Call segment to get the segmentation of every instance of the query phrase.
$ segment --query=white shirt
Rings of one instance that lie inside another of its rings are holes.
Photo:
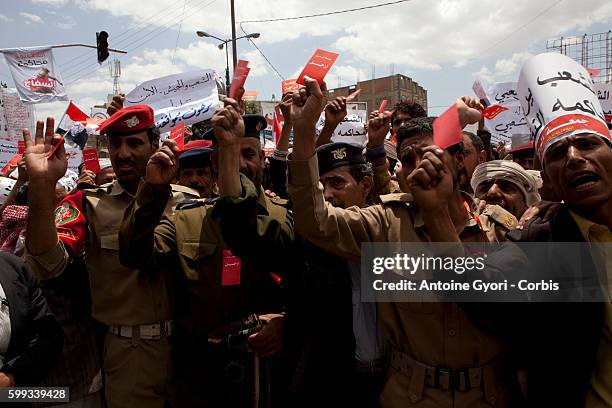
[[[4,356],[7,352],[11,336],[11,324],[10,319],[9,308],[5,293],[1,283],[0,284],[0,366],[4,365]]]

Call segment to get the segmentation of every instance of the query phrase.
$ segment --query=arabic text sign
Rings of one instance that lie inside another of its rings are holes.
[[[594,89],[596,91],[597,97],[601,105],[604,115],[605,119],[607,123],[612,123],[612,84],[608,83],[608,84],[599,83],[601,84],[595,84]]]
[[[64,101],[68,100],[61,77],[56,67],[51,48],[18,48],[9,50],[4,52],[5,58],[10,70],[21,100],[27,103],[43,103],[57,101]]]
[[[22,132],[22,128],[30,128],[30,124],[32,116],[32,106],[23,104],[16,90],[11,88],[0,88],[0,113],[4,113],[0,118],[0,139],[16,142],[23,139]]]
[[[250,69],[248,66],[250,62],[243,60],[238,60],[238,61],[234,70],[233,78],[230,86],[229,97],[233,99],[237,99],[239,89],[243,88],[248,76]]]
[[[481,99],[487,101],[487,105],[488,104],[487,97],[480,81],[476,80],[474,83],[472,88],[477,96]]]
[[[331,142],[337,143],[342,142],[361,146],[365,146],[367,142],[367,133],[364,126],[367,121],[367,112],[364,110],[351,110],[343,120],[335,129],[331,137]],[[325,124],[325,112],[322,112],[317,125],[317,133],[319,134]]]
[[[299,84],[304,85],[304,75],[316,80],[320,85],[340,54],[334,53],[319,49],[317,49],[313,56],[310,59],[298,77],[296,81]]]
[[[603,137],[610,138],[610,134],[604,120],[604,115],[597,97],[592,80],[586,69],[570,58],[561,54],[551,53],[536,55],[526,62],[521,71],[518,84],[518,95],[533,136],[534,136],[536,152],[541,156],[549,145],[561,137],[587,132],[599,134]]]
[[[286,93],[292,93],[298,91],[300,86],[301,85],[297,84],[296,79],[290,79],[282,81],[282,96]]]
[[[215,79],[216,75],[215,70],[199,70],[185,73],[176,74],[148,81],[138,86],[126,96],[124,106],[129,106],[137,104],[145,104],[150,106],[154,109],[156,125],[162,132],[167,132],[181,122],[188,125],[211,118],[214,112],[219,106],[219,98]]]
[[[0,168],[6,166],[10,159],[18,153],[18,143],[16,142],[4,141],[0,141]]]
[[[496,83],[489,87],[487,92],[488,98],[491,104],[495,105],[499,105],[505,107],[509,107],[520,106],[517,91],[517,82],[505,82],[503,83]]]
[[[521,107],[517,106],[518,107],[511,107],[504,111],[496,115],[491,119],[485,119],[485,126],[491,133],[493,140],[508,142],[514,134],[529,134],[530,132],[529,128]]]
[[[273,128],[274,130],[274,118],[276,103],[270,102],[261,102],[262,115],[266,119],[267,125],[265,129],[262,132],[264,136],[264,139],[274,141]]]

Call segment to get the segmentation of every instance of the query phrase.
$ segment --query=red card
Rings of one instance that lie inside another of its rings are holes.
[[[491,120],[493,119],[502,112],[507,110],[509,109],[500,105],[493,105],[488,107],[482,111],[483,116],[488,119]]]
[[[389,101],[387,99],[383,99],[381,102],[380,107],[379,105],[378,112],[380,113],[384,112],[385,109],[388,104]]]
[[[15,155],[14,155],[2,169],[0,173],[6,177],[10,176],[8,175],[10,174],[5,174],[11,166],[16,165],[17,165],[22,158],[24,156],[23,155],[19,153]]]
[[[243,93],[242,100],[247,101],[254,101],[256,100],[258,95],[258,91],[247,91]]]
[[[184,147],[184,136],[185,124],[182,122],[170,131],[170,139],[174,140],[177,144],[180,151],[181,150],[182,151]]]
[[[290,79],[282,81],[282,95],[283,95],[287,93],[292,93],[298,91],[300,86],[297,84],[296,79]]]
[[[223,286],[231,286],[240,285],[240,281],[241,261],[238,257],[234,256],[230,250],[224,250],[223,253],[222,285]]]
[[[250,71],[248,67],[249,61],[239,60],[236,65],[234,72],[233,78],[230,86],[229,97],[235,99],[236,99],[237,93],[240,88],[245,86],[244,85]]]
[[[357,90],[346,97],[346,101],[348,102],[352,100],[356,97],[358,96],[361,91],[361,89],[359,89]]]
[[[445,149],[464,140],[460,123],[459,115],[457,106],[454,104],[433,122],[434,137],[434,144],[443,149]]]
[[[18,154],[23,154],[25,151],[25,142],[23,141],[18,141]]]
[[[47,157],[50,158],[54,155],[57,150],[64,142],[64,138],[61,136],[58,138],[54,138],[53,141],[54,144],[52,148]]]
[[[83,160],[85,164],[85,169],[91,171],[96,174],[100,171],[100,167],[99,163],[97,150],[94,148],[88,148],[82,150],[83,156]]]
[[[325,77],[335,62],[339,55],[338,54],[318,49],[310,59],[298,77],[296,82],[299,84],[304,85],[304,75],[316,80],[321,85]]]
[[[599,75],[601,71],[602,70],[595,68],[587,68],[588,73],[592,76],[590,77],[595,77]]]

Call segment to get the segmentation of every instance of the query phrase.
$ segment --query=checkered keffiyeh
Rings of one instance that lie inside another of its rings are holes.
[[[13,253],[20,234],[26,227],[28,212],[28,206],[12,205],[8,205],[0,217],[0,251]]]

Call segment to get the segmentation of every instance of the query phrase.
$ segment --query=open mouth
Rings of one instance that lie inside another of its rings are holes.
[[[595,183],[601,178],[597,174],[590,172],[582,172],[573,176],[570,180],[570,184],[574,189],[578,191],[585,190],[595,185]]]

